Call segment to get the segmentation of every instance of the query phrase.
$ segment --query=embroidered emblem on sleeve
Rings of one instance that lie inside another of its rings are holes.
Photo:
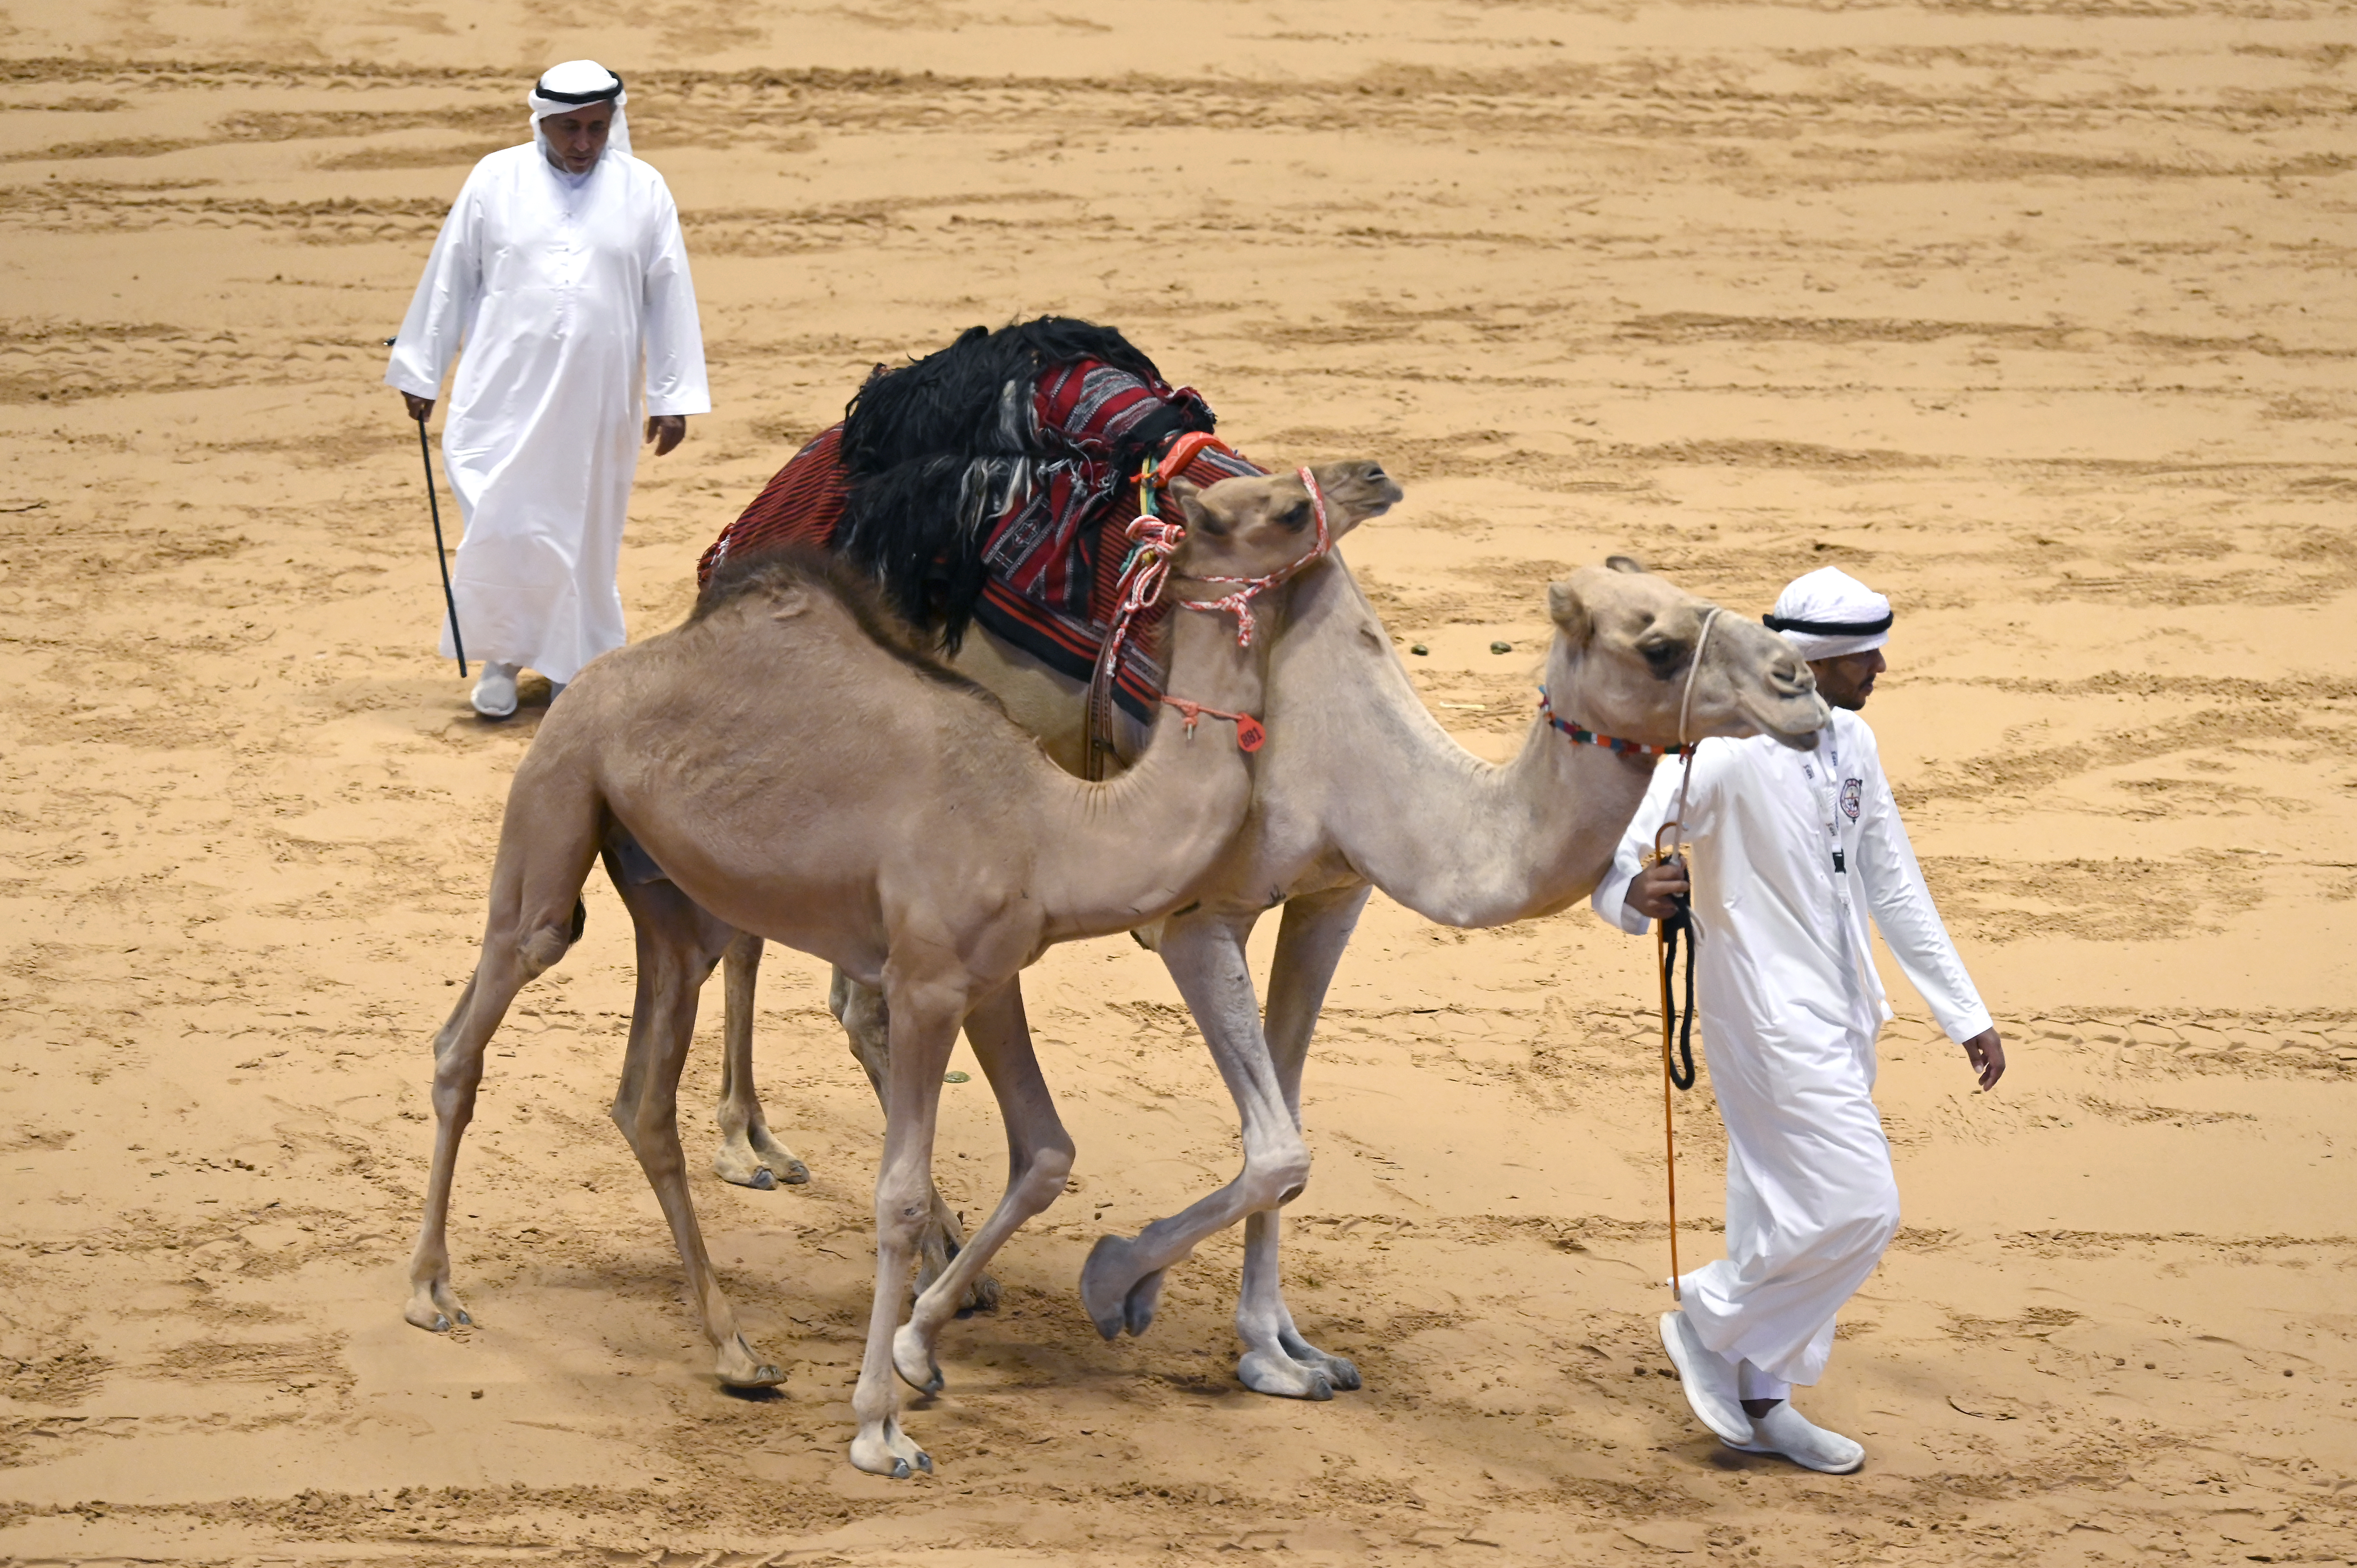
[[[1853,822],[1859,818],[1861,804],[1862,780],[1855,778],[1844,779],[1841,789],[1840,802],[1843,811]]]

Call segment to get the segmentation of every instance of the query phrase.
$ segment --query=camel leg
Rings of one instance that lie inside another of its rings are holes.
[[[676,1121],[678,1079],[692,1040],[700,990],[734,933],[667,881],[633,885],[616,877],[636,925],[639,978],[626,1060],[610,1114],[640,1162],[672,1230],[723,1385],[762,1388],[785,1380],[780,1368],[763,1359],[744,1337],[711,1263],[693,1205]]]
[[[447,1222],[459,1145],[472,1117],[487,1045],[522,986],[558,961],[579,934],[580,895],[595,849],[599,805],[594,795],[549,764],[534,768],[529,757],[513,786],[494,872],[490,905],[478,965],[436,1041],[433,1097],[436,1131],[421,1228],[410,1267],[411,1294],[403,1316],[416,1326],[437,1332],[473,1322],[451,1288]]]
[[[1265,1023],[1265,1040],[1295,1126],[1300,1125],[1300,1090],[1308,1050],[1330,982],[1372,890],[1364,886],[1297,898],[1286,904],[1271,972]],[[1318,1348],[1298,1333],[1283,1298],[1280,1262],[1281,1211],[1265,1209],[1247,1218],[1243,1279],[1236,1316],[1237,1334],[1249,1348],[1238,1373],[1248,1387],[1259,1388],[1268,1359],[1279,1355],[1326,1377],[1333,1390],[1348,1391],[1362,1386],[1354,1363]]]
[[[889,1010],[883,993],[858,983],[837,968],[831,980],[829,1006],[845,1028],[852,1054],[865,1070],[880,1103],[887,1103]],[[963,1224],[934,1187],[929,1193],[929,1217],[919,1240],[915,1290],[921,1294],[942,1275],[966,1243]],[[959,1305],[959,1312],[994,1312],[999,1301],[1000,1286],[987,1274],[976,1274]]]
[[[1244,947],[1257,915],[1200,910],[1168,921],[1161,939],[1160,953],[1195,1018],[1240,1113],[1245,1165],[1234,1180],[1173,1217],[1152,1222],[1134,1239],[1102,1237],[1084,1263],[1080,1288],[1084,1306],[1104,1337],[1140,1333],[1151,1323],[1166,1268],[1188,1256],[1205,1239],[1249,1215],[1289,1202],[1307,1183],[1310,1158],[1265,1044]],[[1331,1398],[1331,1381],[1324,1372],[1293,1361],[1272,1338],[1265,1355],[1258,1346],[1245,1359],[1247,1384],[1263,1392],[1313,1399]]]
[[[885,1086],[887,1127],[876,1192],[877,1269],[869,1329],[853,1402],[857,1426],[850,1452],[851,1463],[864,1471],[906,1479],[915,1469],[931,1470],[931,1459],[899,1428],[899,1395],[892,1351],[916,1245],[930,1214],[931,1165],[943,1070],[965,1008],[965,997],[953,984],[895,980],[899,950],[885,978],[893,989]]]
[[[1057,1114],[1029,1036],[1018,981],[1011,979],[976,1004],[965,1020],[965,1032],[996,1098],[1008,1142],[1009,1179],[998,1205],[935,1282],[920,1292],[909,1322],[897,1332],[893,1343],[894,1363],[902,1379],[922,1392],[938,1392],[944,1386],[935,1353],[939,1336],[974,1280],[1003,1244],[1022,1225],[1049,1206],[1064,1189],[1072,1164],[1073,1145]]]
[[[436,1333],[474,1322],[452,1290],[447,1237],[447,1217],[459,1145],[473,1113],[487,1045],[514,996],[536,972],[512,943],[487,941],[476,970],[435,1041],[436,1066],[432,1096],[436,1117],[436,1131],[422,1225],[410,1268],[411,1294],[403,1315],[410,1324]]]
[[[807,1164],[772,1137],[755,1089],[752,1069],[754,1001],[764,940],[750,932],[738,932],[729,944],[724,958],[725,994],[723,1078],[716,1118],[723,1138],[711,1162],[716,1175],[733,1184],[770,1191],[780,1183],[797,1185],[809,1181]]]

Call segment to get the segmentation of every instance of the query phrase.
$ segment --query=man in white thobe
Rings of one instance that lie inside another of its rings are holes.
[[[1690,893],[1696,940],[1696,1002],[1709,1073],[1728,1137],[1726,1256],[1682,1278],[1683,1310],[1663,1315],[1661,1332],[1695,1414],[1726,1443],[1747,1451],[1781,1454],[1812,1469],[1846,1474],[1864,1464],[1862,1445],[1805,1421],[1790,1402],[1792,1386],[1815,1384],[1828,1361],[1838,1311],[1872,1273],[1900,1219],[1889,1150],[1873,1101],[1876,1035],[1890,1015],[1869,950],[1868,918],[1943,1030],[1964,1047],[1984,1090],[2004,1071],[2003,1047],[1934,908],[1892,800],[1870,728],[1857,716],[1881,671],[1892,617],[1888,599],[1832,567],[1790,584],[1765,622],[1797,646],[1834,712],[1810,751],[1793,751],[1770,736],[1705,742],[1687,763],[1663,762],[1592,902],[1601,917],[1634,934]],[[1674,859],[1648,865],[1658,831],[1679,815],[1675,841],[1692,843],[1691,868]]]
[[[470,174],[441,231],[397,338],[386,377],[421,424],[430,415],[445,371],[464,344],[443,442],[447,469],[466,524],[451,582],[461,639],[484,664],[472,705],[488,718],[513,714],[520,670],[538,670],[557,692],[593,657],[627,641],[616,568],[639,448],[642,381],[645,436],[663,456],[685,436],[685,417],[711,410],[695,302],[675,204],[660,173],[630,155],[621,80],[592,60],[554,67],[530,94],[533,141],[486,156]],[[454,654],[453,628],[445,622],[441,652]]]

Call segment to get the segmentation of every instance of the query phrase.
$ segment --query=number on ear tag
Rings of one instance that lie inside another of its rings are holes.
[[[1237,740],[1240,749],[1247,753],[1254,753],[1261,749],[1265,738],[1265,732],[1260,722],[1249,715],[1240,715],[1236,722]]]

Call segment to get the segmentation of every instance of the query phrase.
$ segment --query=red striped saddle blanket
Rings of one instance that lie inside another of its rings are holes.
[[[989,576],[974,618],[985,630],[1078,682],[1087,682],[1113,628],[1128,549],[1124,530],[1140,512],[1137,475],[1116,471],[1114,455],[1125,435],[1177,400],[1201,400],[1190,388],[1173,389],[1096,360],[1085,360],[1054,367],[1038,377],[1028,402],[1032,460],[988,530],[985,556]],[[840,424],[823,431],[796,454],[698,561],[699,587],[722,560],[787,544],[831,548],[848,498],[850,479],[840,458]],[[1151,650],[1158,639],[1149,635],[1126,640],[1112,693],[1116,703],[1141,722],[1151,723],[1165,673]],[[1200,445],[1178,475],[1200,485],[1265,471],[1215,441]]]

